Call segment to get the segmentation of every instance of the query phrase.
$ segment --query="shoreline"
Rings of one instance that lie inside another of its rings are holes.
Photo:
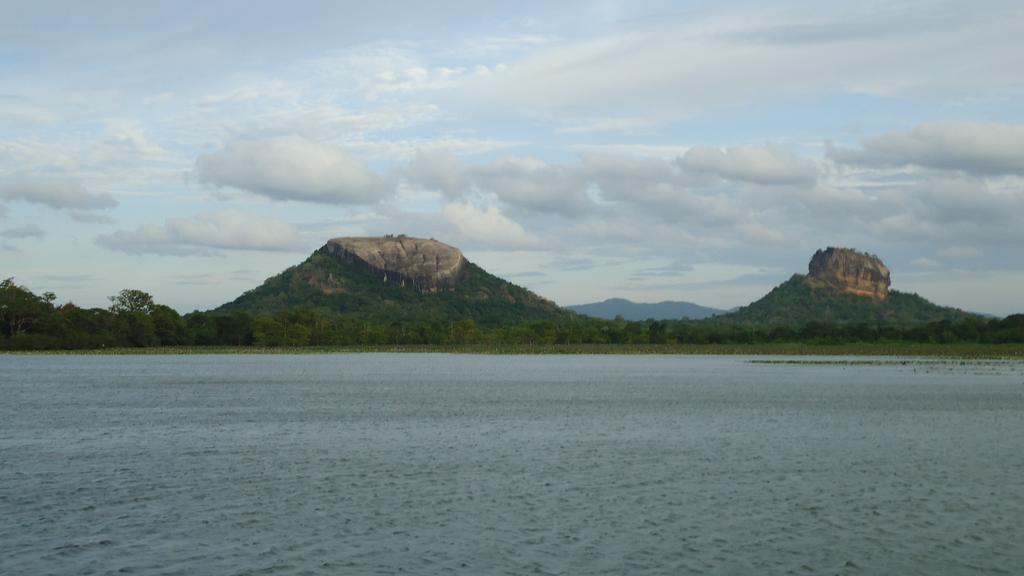
[[[117,348],[66,350],[0,350],[0,355],[227,355],[308,354],[398,353],[444,353],[490,355],[726,355],[749,356],[866,356],[889,357],[924,357],[958,359],[983,359],[1024,360],[1024,344],[962,344],[868,343],[838,344],[723,344],[685,345],[673,344],[651,345],[593,344],[519,345],[409,345],[292,347],[210,346],[182,346],[139,348]]]

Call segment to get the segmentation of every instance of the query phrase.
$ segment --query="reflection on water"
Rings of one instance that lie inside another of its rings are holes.
[[[0,357],[0,572],[14,574],[494,574],[1017,573],[1024,564],[1024,374],[1019,364],[755,364],[736,357],[563,357],[351,354],[302,356],[73,357]]]

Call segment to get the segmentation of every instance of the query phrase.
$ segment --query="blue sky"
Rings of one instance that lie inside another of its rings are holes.
[[[1024,311],[1024,75],[1024,8],[1017,2],[695,2],[437,3],[255,2],[0,2],[0,275],[84,306],[101,306],[121,288],[140,288],[182,311],[215,307],[308,255],[332,236],[402,233],[437,238],[462,248],[468,258],[563,305],[620,296],[640,301],[684,300],[725,308],[749,303],[794,272],[804,272],[813,250],[836,244],[878,253],[893,271],[893,287],[948,305],[999,315]]]

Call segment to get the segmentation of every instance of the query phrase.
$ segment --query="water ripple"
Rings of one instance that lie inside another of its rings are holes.
[[[1024,562],[1024,390],[1017,365],[916,370],[914,366],[753,365],[736,358],[609,357],[557,358],[418,355],[235,357],[0,357],[0,526],[0,574],[710,574],[1016,574]]]

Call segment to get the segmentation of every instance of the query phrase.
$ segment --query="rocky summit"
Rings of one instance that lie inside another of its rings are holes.
[[[361,266],[377,273],[383,281],[397,283],[403,286],[410,285],[425,292],[454,289],[467,263],[459,249],[433,239],[422,239],[399,235],[388,235],[381,237],[342,237],[329,240],[325,247],[327,252],[344,261]]]
[[[825,249],[816,251],[809,263],[809,273],[805,281],[813,288],[827,287],[837,292],[846,293],[883,300],[889,296],[890,271],[877,256],[846,248],[829,247]]]

